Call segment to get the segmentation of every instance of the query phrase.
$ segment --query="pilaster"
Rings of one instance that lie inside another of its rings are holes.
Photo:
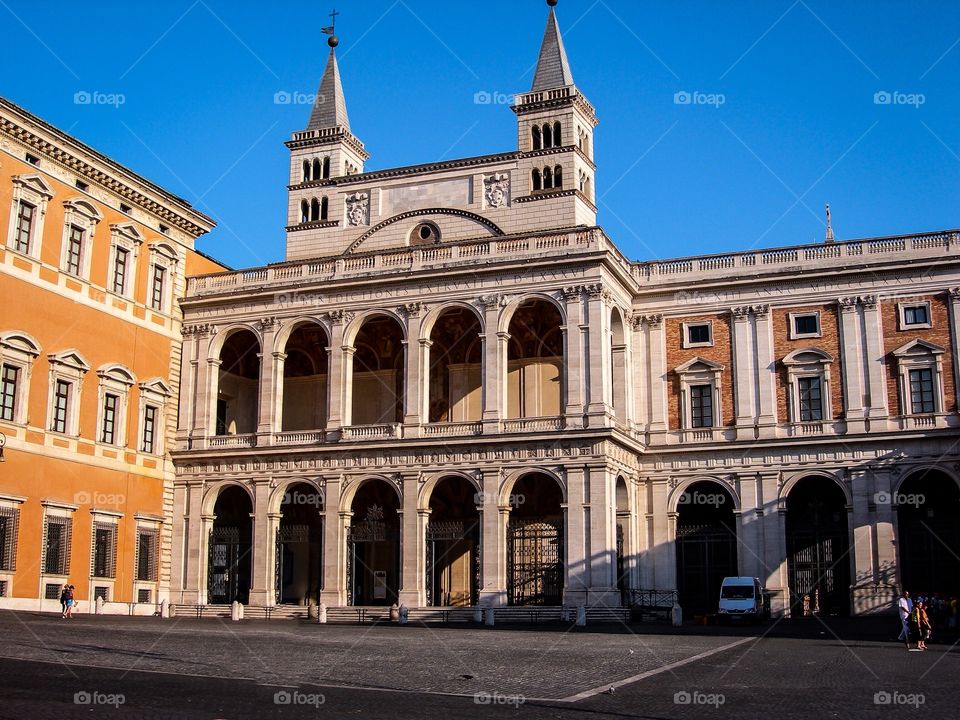
[[[875,295],[860,297],[863,313],[863,324],[869,394],[869,404],[868,417],[872,420],[871,425],[885,420],[889,415],[887,400],[885,353],[883,345],[881,310],[880,305]],[[881,428],[873,427],[873,429],[885,429]]]
[[[844,402],[848,432],[866,432],[865,420],[863,374],[861,350],[862,346],[859,335],[859,320],[857,298],[852,296],[839,298],[840,321],[840,346],[842,350],[842,363]]]
[[[275,318],[270,317],[261,319],[258,323],[262,339],[261,351],[259,355],[261,363],[258,393],[258,409],[257,442],[258,446],[271,444],[276,426],[275,401],[277,386],[277,375],[276,358],[273,350],[276,335],[279,325]]]
[[[425,532],[429,511],[418,511],[419,479],[420,473],[403,473],[402,478],[402,509],[400,514],[401,530],[401,578],[399,596],[399,602],[410,607],[419,607],[425,605]]]
[[[273,556],[275,551],[276,528],[279,522],[279,513],[268,513],[271,488],[268,480],[264,479],[254,484],[254,502],[252,516],[252,535],[250,564],[251,572],[251,586],[249,596],[249,603],[256,606],[275,605],[274,578],[271,571],[274,564]],[[271,538],[271,528],[273,528],[273,534]]]
[[[771,438],[776,436],[777,414],[776,389],[776,361],[773,337],[773,325],[768,304],[750,306],[754,319],[755,336],[754,341],[755,350],[754,363],[759,410],[758,431],[760,438]]]
[[[583,322],[582,286],[566,286],[561,292],[565,307],[566,323],[563,329],[566,361],[565,392],[565,424],[567,428],[581,428],[584,424],[584,392],[585,384],[583,372],[584,362],[584,349],[586,326]]]
[[[588,349],[587,421],[589,427],[608,427],[613,414],[609,401],[610,395],[610,356],[607,350],[609,346],[609,320],[608,303],[610,296],[600,283],[586,286],[587,299],[588,337]]]
[[[737,440],[756,440],[756,422],[755,411],[757,406],[754,395],[755,375],[753,368],[753,336],[748,306],[738,306],[731,309],[732,325],[734,394]]]
[[[503,507],[499,506],[500,474],[496,471],[483,472],[482,485],[483,489],[482,498],[483,510],[482,514],[481,551],[481,583],[479,603],[484,606],[491,607],[507,605],[506,576],[506,525],[510,510],[509,505]]]
[[[505,303],[503,295],[496,294],[479,297],[478,302],[483,312],[483,332],[480,337],[482,345],[483,407],[482,418],[485,435],[499,432],[500,421],[504,415],[506,392],[506,384],[507,334],[498,332],[500,310]]]
[[[328,606],[339,606],[345,604],[346,598],[345,576],[346,562],[346,533],[349,526],[351,514],[349,510],[345,511],[340,510],[341,477],[328,477],[325,483],[323,529],[323,558],[322,571],[323,575],[321,601]]]
[[[406,360],[404,368],[405,376],[404,390],[405,390],[403,423],[404,427],[404,437],[418,437],[422,418],[423,395],[428,371],[423,365],[420,339],[422,318],[423,304],[418,302],[412,302],[401,306],[398,310],[407,317],[406,338]]]

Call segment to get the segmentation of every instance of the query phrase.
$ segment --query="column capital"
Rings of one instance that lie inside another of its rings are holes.
[[[477,298],[477,305],[486,310],[494,310],[506,306],[507,303],[505,295],[497,293],[492,294],[482,295]]]
[[[351,321],[354,317],[355,313],[342,310],[343,309],[337,309],[326,312],[322,315],[334,325],[342,325]]]
[[[560,296],[566,301],[579,300],[584,289],[582,285],[574,285],[562,288],[559,292]]]
[[[256,321],[256,327],[263,333],[272,332],[278,324],[278,321],[276,317],[265,317]]]
[[[398,306],[398,312],[408,318],[418,318],[422,312],[426,312],[427,308],[426,304],[419,302],[410,302]]]

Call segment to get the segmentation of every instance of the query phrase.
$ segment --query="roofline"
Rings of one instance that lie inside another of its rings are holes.
[[[186,219],[192,222],[203,230],[198,236],[210,231],[216,226],[216,221],[193,207],[188,201],[173,194],[127,167],[115,161],[78,139],[30,112],[21,106],[0,95],[0,108],[4,108],[20,116],[27,122],[35,125],[40,129],[55,136],[74,149],[91,156],[125,178],[142,185],[159,195],[172,206],[182,211]]]

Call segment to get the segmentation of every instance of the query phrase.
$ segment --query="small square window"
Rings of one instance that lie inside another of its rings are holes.
[[[79,179],[75,181],[75,185],[78,189],[82,191],[87,191],[89,188],[89,184],[84,181]]]
[[[902,327],[929,327],[931,323],[929,303],[918,303],[920,304],[905,305],[901,306],[902,314]]]
[[[26,153],[25,158],[26,162],[30,164],[35,166],[39,166],[40,162],[40,158],[30,153]]]
[[[806,337],[815,337],[820,335],[819,313],[809,313],[807,314],[796,314],[792,315],[793,329],[793,338]]]
[[[170,228],[166,225],[162,224],[159,225],[159,230],[162,234],[169,235]]]
[[[685,324],[686,338],[686,347],[703,346],[712,344],[712,327],[710,323],[694,323],[689,324]]]
[[[127,214],[129,214],[131,210],[132,209],[130,205],[124,203],[120,203],[120,212]]]

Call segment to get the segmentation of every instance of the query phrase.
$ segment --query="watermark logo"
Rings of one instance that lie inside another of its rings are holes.
[[[719,507],[723,505],[727,502],[727,498],[725,494],[721,493],[705,493],[697,491],[695,492],[686,492],[679,498],[678,505],[708,506],[713,507]]]
[[[674,93],[673,99],[674,105],[687,106],[710,106],[715,108],[719,108],[726,103],[726,98],[724,94],[720,93],[707,93],[696,90],[692,91],[681,90]]]
[[[288,492],[284,493],[282,503],[287,505],[310,506],[315,506],[319,508],[323,506],[323,499],[319,493],[311,493],[299,491]]]
[[[291,292],[279,293],[275,295],[275,301],[282,306],[289,305],[294,305],[308,307],[316,307],[322,305],[326,299],[321,293],[304,293],[292,291]]]
[[[115,693],[104,693],[97,691],[80,691],[74,694],[73,699],[75,705],[100,706],[111,706],[117,709],[126,702],[124,694]]]
[[[693,691],[680,691],[674,694],[673,698],[676,705],[692,705],[711,706],[718,708],[726,703],[725,696],[720,693],[706,693],[695,690]]]
[[[284,690],[280,690],[274,694],[274,705],[299,706],[310,706],[318,708],[325,703],[325,695],[317,693],[304,693],[297,690],[292,691]]]
[[[304,105],[313,106],[318,102],[323,103],[325,99],[324,94],[312,93],[306,93],[299,91],[294,91],[280,90],[274,93],[273,102],[276,105]]]
[[[874,704],[880,706],[908,706],[917,709],[925,703],[925,695],[921,693],[904,693],[896,691],[880,691],[874,694]]]
[[[510,105],[513,101],[514,97],[513,95],[494,90],[490,91],[483,90],[475,93],[473,97],[474,104],[479,105]]]
[[[81,90],[74,93],[73,99],[75,105],[97,106],[108,106],[118,108],[126,103],[125,95],[121,93],[109,93],[98,91],[91,91]]]
[[[480,492],[474,493],[474,501],[477,506],[483,506],[489,503],[499,503],[499,495],[494,493]],[[524,494],[510,494],[507,499],[509,507],[514,508],[518,507],[524,504],[526,499]]]
[[[873,99],[874,105],[897,106],[911,106],[917,109],[926,103],[926,98],[924,94],[920,93],[907,93],[899,91],[891,91],[881,90],[874,93]]]
[[[488,692],[479,692],[474,694],[474,703],[478,705],[489,705],[512,706],[517,708],[526,702],[525,696],[518,694],[505,694],[497,692],[490,693]]]
[[[876,505],[889,506],[906,506],[918,508],[926,503],[926,498],[924,494],[920,493],[909,493],[911,494],[883,492],[884,491],[874,494],[874,502]]]
[[[74,494],[74,503],[78,505],[89,505],[99,507],[119,507],[126,503],[125,495],[114,493],[105,493],[97,491],[90,492],[86,491],[81,491]]]

